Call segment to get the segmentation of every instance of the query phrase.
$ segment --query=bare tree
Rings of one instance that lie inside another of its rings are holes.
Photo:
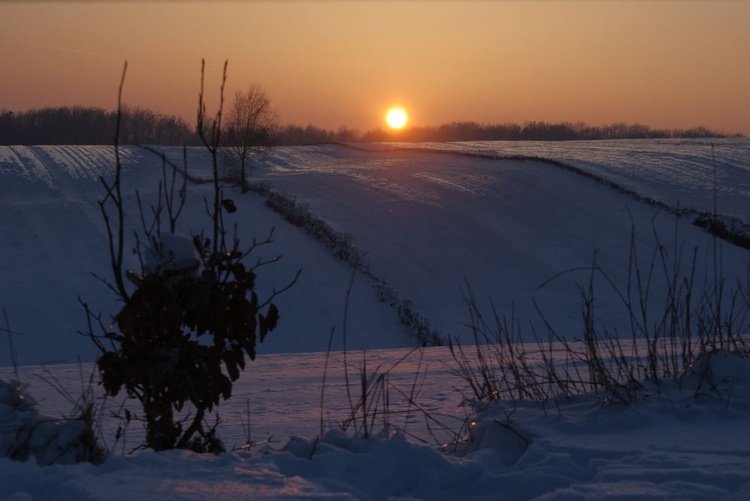
[[[226,136],[227,158],[232,169],[230,173],[238,175],[241,183],[242,191],[247,191],[247,173],[253,160],[264,154],[271,143],[271,132],[276,125],[277,119],[276,114],[271,107],[271,101],[266,91],[260,86],[253,84],[244,91],[237,91],[227,117],[226,130]]]

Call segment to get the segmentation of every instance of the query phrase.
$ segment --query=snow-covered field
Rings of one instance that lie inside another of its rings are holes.
[[[649,198],[661,201],[672,207],[687,207],[709,212],[713,211],[714,187],[717,193],[717,208],[720,213],[734,216],[750,222],[750,207],[747,202],[750,191],[750,139],[664,139],[660,140],[614,140],[592,141],[512,141],[433,143],[385,143],[368,145],[369,148],[421,148],[434,151],[462,152],[500,157],[521,156],[542,158],[560,161],[593,173]]]
[[[351,270],[307,235],[267,209],[258,195],[233,193],[242,239],[263,238],[273,227],[275,244],[258,250],[262,256],[284,255],[282,260],[259,273],[260,293],[283,285],[301,268],[301,280],[277,301],[282,319],[236,386],[233,400],[220,408],[224,422],[219,432],[228,446],[244,444],[248,419],[252,441],[274,438],[267,444],[213,458],[178,452],[121,456],[122,442],[105,464],[43,467],[0,459],[0,498],[7,499],[290,499],[750,499],[750,441],[745,430],[750,413],[750,371],[746,360],[717,360],[716,391],[699,391],[694,377],[654,390],[647,401],[621,407],[586,396],[568,400],[553,408],[520,401],[488,411],[470,429],[474,440],[457,451],[438,452],[436,446],[452,438],[444,432],[432,437],[417,411],[393,418],[427,444],[396,434],[367,440],[332,431],[316,442],[321,426],[321,385],[329,335],[335,325],[334,351],[343,348],[343,314]],[[569,339],[581,336],[580,285],[588,280],[588,272],[558,273],[598,263],[617,284],[625,284],[632,248],[645,264],[660,243],[685,268],[694,247],[697,251],[696,277],[711,280],[714,264],[712,238],[694,226],[596,182],[543,162],[488,159],[412,150],[364,152],[337,145],[277,148],[253,176],[296,198],[338,231],[350,233],[374,272],[445,336],[471,342],[465,298],[469,285],[481,307],[519,318],[528,339],[541,326],[534,300],[556,330]],[[35,364],[60,361],[46,368],[75,395],[95,355],[89,340],[75,333],[86,325],[77,295],[101,311],[114,312],[111,293],[90,274],[107,275],[106,236],[96,200],[103,194],[97,176],[112,174],[111,147],[0,147],[0,219],[2,225],[0,306],[6,308],[23,379],[47,416],[69,411],[66,401],[38,376],[48,374]],[[552,158],[576,165],[667,205],[712,210],[715,165],[718,212],[744,219],[749,217],[750,140],[704,141],[632,141],[577,143],[468,143],[407,145],[419,148]],[[350,299],[346,343],[351,374],[367,360],[368,371],[393,367],[388,380],[407,393],[420,381],[417,403],[457,432],[469,414],[462,404],[463,381],[454,375],[447,349],[439,347],[410,352],[415,342],[404,333],[393,310],[382,302],[366,277],[357,275]],[[139,148],[124,148],[125,188],[151,200],[161,173],[159,160]],[[349,412],[341,352],[330,357],[322,419],[325,430],[336,428]],[[597,323],[622,330],[626,316],[616,293],[601,282],[597,295]],[[728,281],[747,280],[749,252],[726,244],[721,246],[722,275]],[[204,228],[206,186],[191,186],[184,231]],[[199,150],[188,152],[191,173],[206,173],[207,157]],[[652,309],[663,307],[658,292],[663,284],[655,278]],[[105,437],[110,441],[116,423],[104,420]],[[137,445],[137,431],[130,430],[125,447]],[[2,349],[0,365],[11,365],[8,350]],[[398,391],[391,391],[392,410],[399,408]],[[163,150],[181,163],[181,149]],[[13,369],[5,368],[0,378],[11,378]]]

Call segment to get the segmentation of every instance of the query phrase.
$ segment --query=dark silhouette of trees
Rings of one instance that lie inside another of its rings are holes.
[[[454,122],[432,127],[411,127],[404,130],[394,131],[377,128],[363,133],[344,127],[334,130],[314,126],[278,125],[267,101],[269,116],[259,116],[256,125],[232,128],[230,109],[229,131],[225,136],[225,145],[236,148],[238,179],[241,172],[242,157],[245,162],[268,145],[304,145],[339,142],[380,142],[389,141],[422,142],[521,140],[550,141],[580,140],[744,137],[740,134],[729,134],[701,126],[685,129],[655,129],[640,123],[631,124],[620,122],[592,127],[582,122],[564,122],[554,123],[533,121],[524,123],[482,124],[470,121]],[[116,113],[89,107],[76,106],[72,107],[47,108],[20,112],[0,109],[0,145],[56,144],[111,144]],[[202,145],[194,129],[179,117],[161,114],[140,107],[123,107],[120,144]],[[243,133],[249,141],[245,144],[242,140]],[[252,124],[252,117],[246,116],[248,124]],[[263,90],[258,88],[262,96],[268,97]],[[253,93],[252,86],[244,94]],[[255,102],[256,108],[263,102]]]
[[[19,141],[15,141],[16,135],[15,131],[16,117],[14,112],[7,110],[0,110],[0,144],[17,144]]]
[[[360,136],[359,140],[365,142],[399,141],[408,142],[487,141],[505,140],[510,141],[524,140],[545,141],[620,139],[697,138],[743,137],[741,134],[732,134],[711,130],[702,126],[689,129],[653,129],[646,125],[638,124],[615,123],[601,126],[589,126],[582,122],[574,123],[567,122],[553,123],[532,121],[521,125],[513,123],[497,124],[479,124],[475,122],[454,122],[435,127],[413,127],[405,130],[391,131],[380,128],[366,132]]]
[[[276,128],[273,132],[273,141],[275,145],[306,145],[341,142],[355,142],[360,141],[362,136],[360,132],[355,129],[351,129],[343,126],[335,131],[310,125],[304,127],[297,125],[284,125]]]
[[[147,144],[170,145],[199,145],[199,140],[192,127],[184,120],[175,116],[156,113],[150,110],[138,107],[124,107],[121,128],[122,144]]]
[[[246,174],[251,162],[264,154],[271,145],[271,134],[276,125],[276,115],[271,106],[271,101],[266,91],[261,87],[255,84],[242,91],[237,91],[228,114],[226,124],[226,143],[227,153],[226,158],[230,167],[230,175],[239,179],[243,193],[248,190]]]
[[[51,107],[16,113],[4,110],[0,110],[0,143],[5,145],[60,144],[111,144],[118,113],[92,107],[74,106],[72,107]],[[140,107],[123,107],[121,119],[121,131],[120,144],[198,145],[198,139],[192,127],[179,117],[161,114]]]

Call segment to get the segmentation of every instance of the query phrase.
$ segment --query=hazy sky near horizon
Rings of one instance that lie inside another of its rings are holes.
[[[699,125],[750,136],[750,2],[742,1],[310,1],[214,1],[0,2],[0,108],[17,111],[48,106],[86,105],[114,109],[123,61],[129,61],[124,102],[194,121],[202,58],[206,59],[206,91],[210,105],[216,106],[223,61],[229,60],[227,96],[254,82],[267,89],[282,122],[333,128],[344,126],[365,130],[384,126],[383,118],[388,106],[401,105],[410,113],[411,125],[422,126],[457,121],[492,123],[539,121],[581,121],[594,125],[617,122],[640,122],[654,127],[681,128]]]

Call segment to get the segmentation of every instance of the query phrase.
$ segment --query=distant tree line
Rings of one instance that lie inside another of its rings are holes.
[[[74,106],[70,107],[50,107],[20,112],[0,110],[0,145],[113,144],[117,112],[94,107]],[[140,107],[123,107],[119,144],[202,145],[194,127],[180,117],[158,113]],[[335,131],[308,125],[304,127],[296,125],[278,125],[274,124],[266,140],[268,145],[303,145],[360,140],[360,132],[343,127]]]
[[[654,129],[642,124],[617,123],[599,126],[590,126],[581,122],[575,123],[563,122],[559,123],[537,122],[527,122],[523,126],[515,123],[497,124],[480,124],[473,122],[454,122],[436,127],[413,127],[405,130],[397,131],[378,129],[367,132],[360,137],[361,142],[397,141],[411,142],[486,141],[504,140],[511,141],[529,140],[542,141],[630,139],[689,138],[711,138],[744,137],[740,134],[728,134],[712,130],[701,126],[688,129]]]
[[[285,125],[277,127],[273,135],[275,144],[284,145],[304,145],[328,143],[339,142],[356,142],[361,140],[361,133],[356,130],[342,127],[335,131],[310,125],[304,127],[297,125]]]
[[[413,127],[398,131],[385,130],[380,128],[362,133],[345,127],[333,130],[313,126],[285,125],[274,124],[267,137],[268,145],[305,145],[338,142],[375,142],[388,141],[425,142],[519,140],[557,141],[575,140],[744,137],[740,134],[727,134],[700,126],[688,129],[653,129],[646,125],[621,123],[597,126],[590,126],[584,123],[568,123],[528,122],[522,125],[514,123],[496,124],[481,124],[474,122],[453,122],[435,127]],[[21,112],[0,110],[0,145],[60,144],[112,144],[117,113],[93,107],[74,106],[70,107],[51,107]],[[124,107],[119,144],[200,145],[195,128],[180,117],[162,114],[138,107]]]
[[[17,113],[0,109],[0,144],[6,145],[59,144],[113,144],[116,120],[116,112],[93,107],[74,106],[72,107],[50,107]],[[120,144],[157,144],[168,145],[199,144],[193,127],[179,117],[162,114],[138,107],[124,107],[121,121]]]

